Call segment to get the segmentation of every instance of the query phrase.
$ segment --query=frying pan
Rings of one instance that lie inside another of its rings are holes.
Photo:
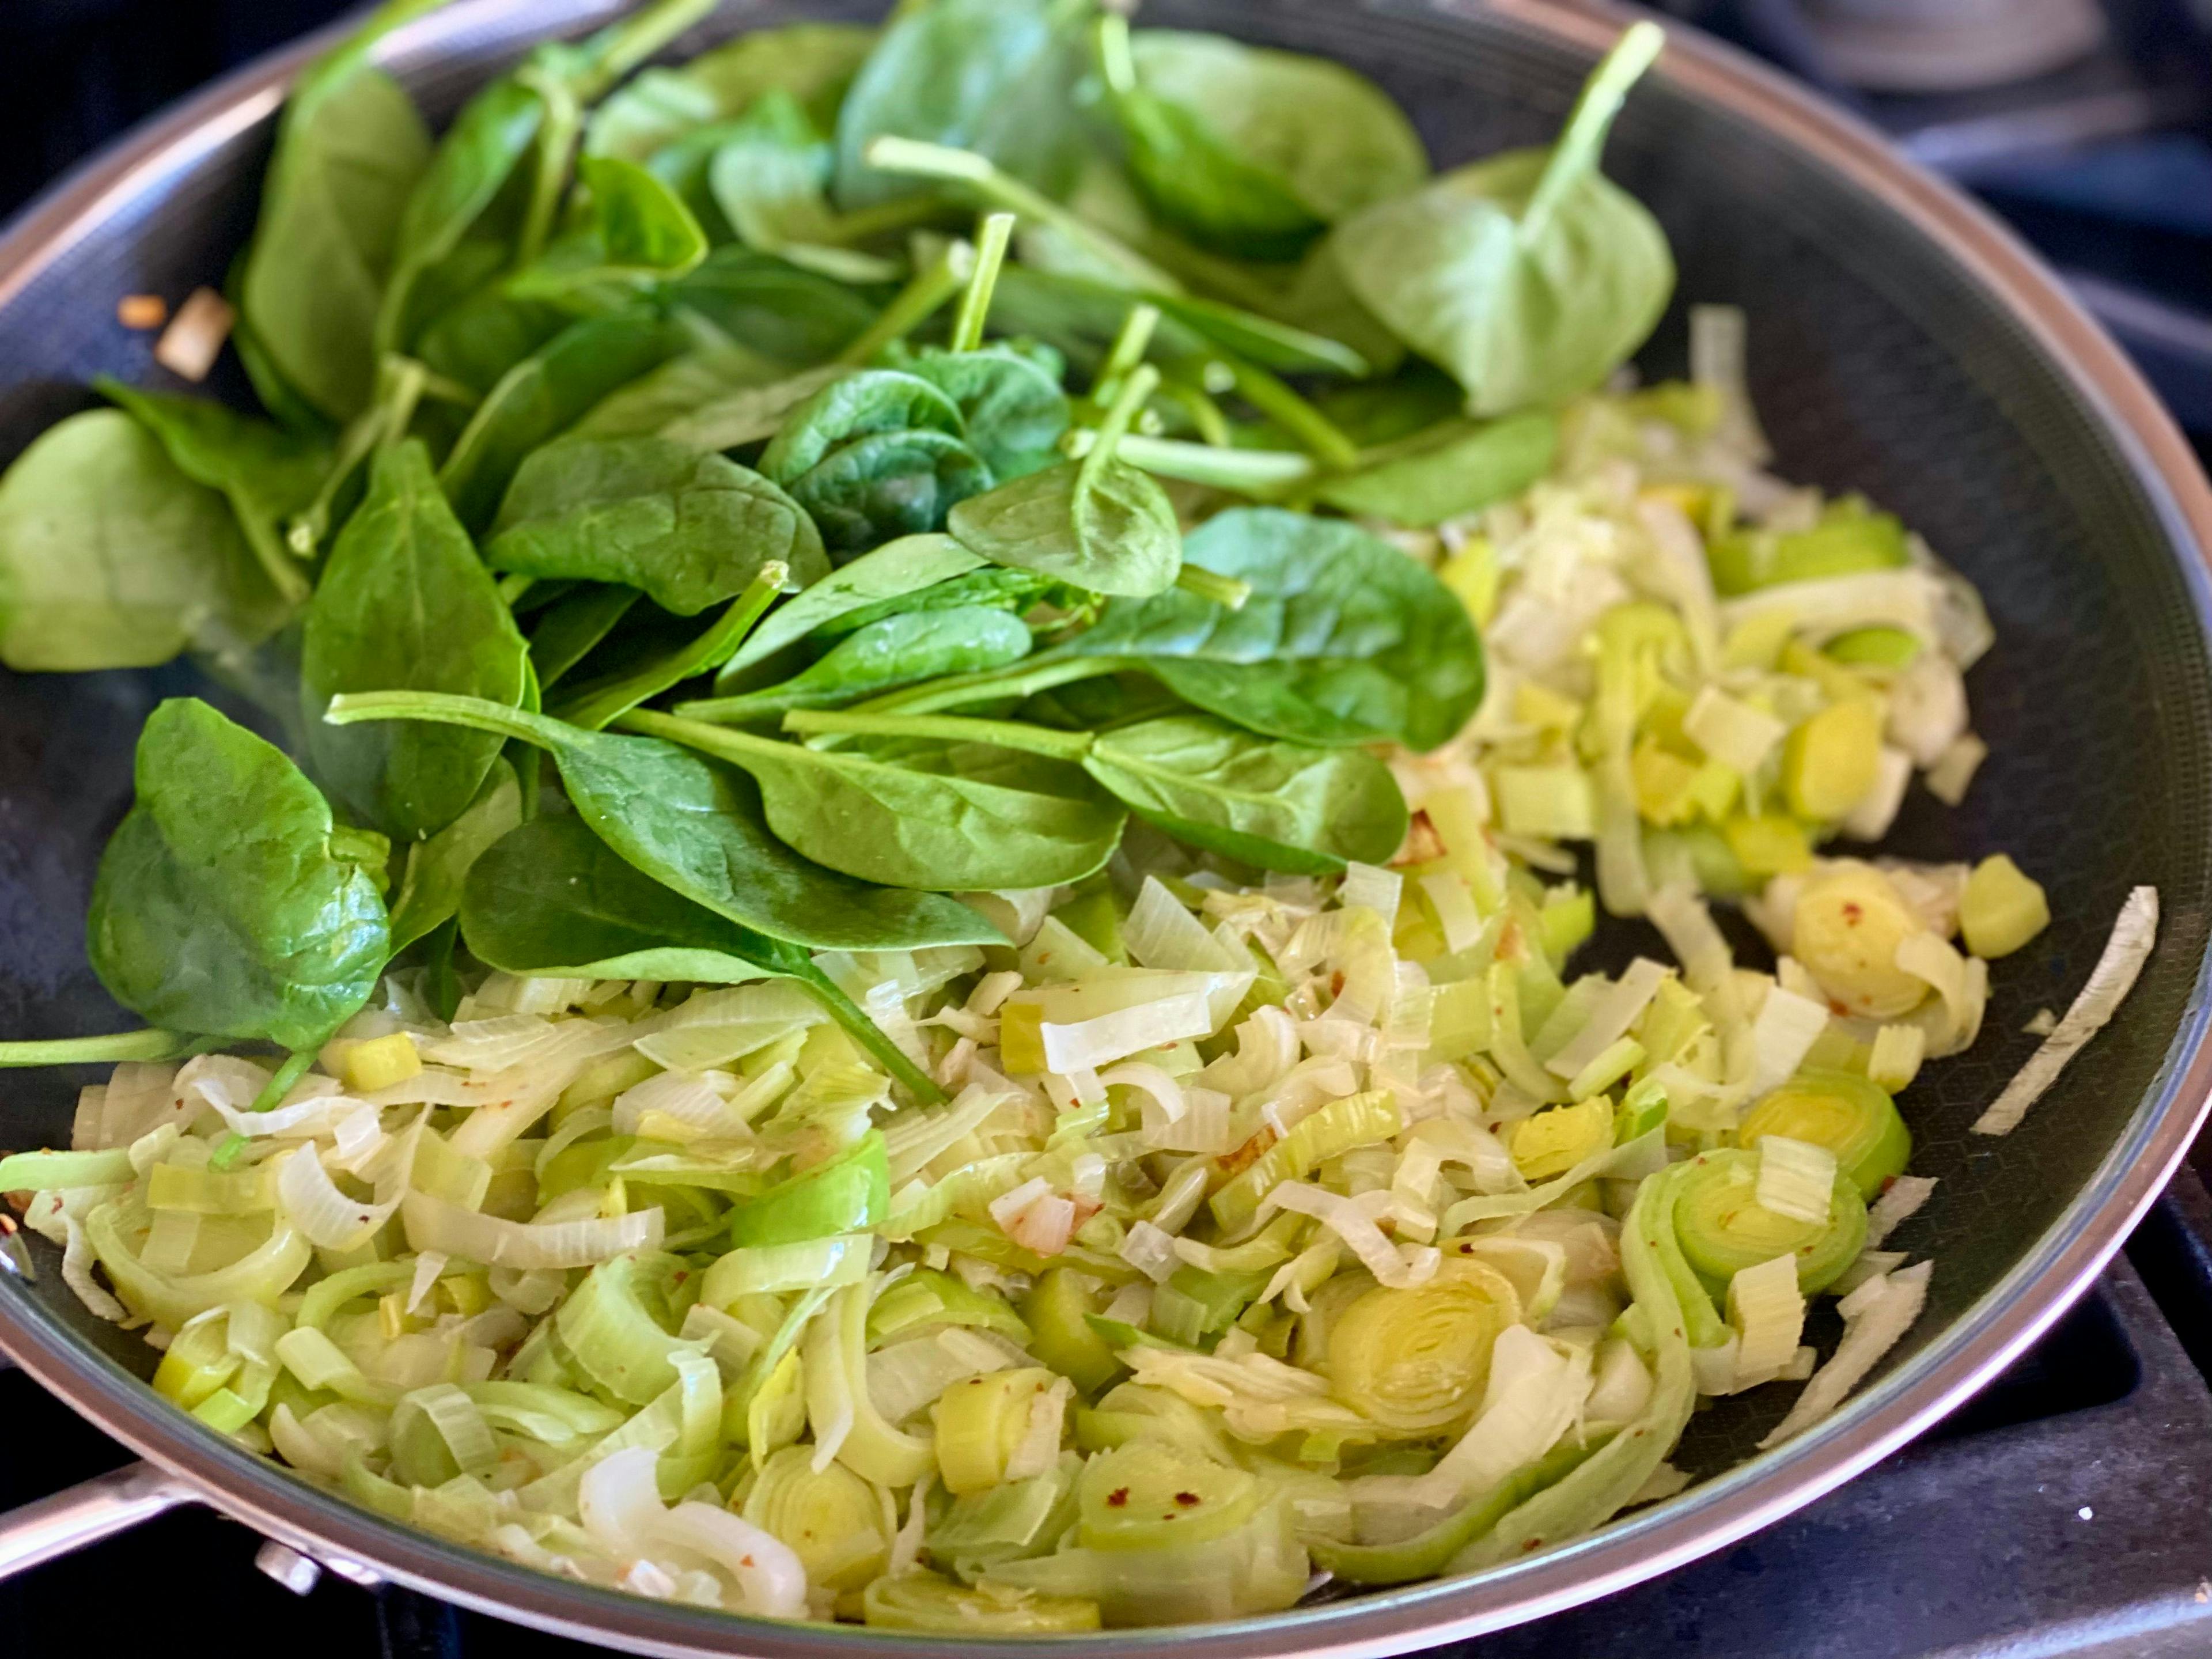
[[[1999,964],[1985,1036],[1971,1054],[1932,1067],[1904,1103],[1936,1196],[1896,1242],[1936,1258],[1929,1308],[1876,1377],[1837,1416],[1771,1454],[1750,1455],[1787,1402],[1759,1391],[1700,1414],[1678,1457],[1699,1483],[1571,1545],[1474,1577],[1346,1598],[1241,1623],[1050,1639],[1103,1656],[1385,1654],[1480,1632],[1596,1596],[1716,1548],[1816,1498],[1929,1425],[2020,1353],[2096,1275],[2183,1154],[2212,1089],[2203,997],[2212,847],[2212,495],[2180,437],[2122,356],[2002,228],[1856,125],[1725,50],[1681,32],[1655,77],[1636,93],[1611,143],[1607,168],[1662,219],[1681,262],[1680,301],[1728,301],[1749,313],[1754,391],[1785,477],[1867,494],[1898,512],[1981,587],[1999,642],[1970,678],[1978,725],[1994,751],[1961,810],[1915,798],[1890,842],[1905,856],[1945,860],[2007,848],[2048,885],[2057,922],[2031,949]],[[0,1574],[183,1503],[213,1504],[271,1539],[266,1565],[311,1579],[317,1565],[362,1583],[398,1582],[518,1621],[641,1653],[830,1659],[891,1651],[882,1635],[849,1627],[757,1623],[557,1581],[375,1518],[237,1449],[143,1388],[152,1353],[79,1308],[44,1249],[35,1283],[0,1275],[0,1349],[147,1462],[0,1519]],[[225,81],[63,182],[0,240],[0,457],[85,402],[92,373],[154,380],[146,342],[114,325],[116,296],[216,283],[246,234],[282,91],[324,36]],[[97,848],[128,803],[131,742],[154,701],[198,684],[184,669],[70,678],[0,677],[0,1033],[58,1036],[122,1026],[83,960],[81,925]],[[1549,137],[1621,16],[1517,0],[1157,0],[1146,19],[1335,56],[1374,76],[1407,106],[1441,164]],[[2039,1007],[2063,1008],[2087,974],[2128,888],[2154,883],[2165,915],[2157,951],[2119,1016],[2009,1139],[1973,1137],[1966,1127],[2035,1045],[2021,1028]],[[465,0],[393,36],[382,57],[435,118],[535,40],[604,22],[619,0]],[[0,1078],[0,1146],[65,1144],[77,1075]],[[799,16],[870,17],[881,5],[737,0],[692,42]],[[1649,371],[1680,372],[1685,331],[1679,305],[1644,355]],[[956,1644],[901,1633],[899,1650],[952,1653]]]

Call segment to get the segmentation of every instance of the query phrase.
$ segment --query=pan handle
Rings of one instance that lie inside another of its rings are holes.
[[[142,1523],[175,1507],[202,1501],[196,1490],[149,1462],[137,1462],[0,1516],[0,1581]]]

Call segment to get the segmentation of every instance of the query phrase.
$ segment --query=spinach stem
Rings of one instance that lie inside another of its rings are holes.
[[[1587,83],[1520,217],[1516,236],[1524,247],[1540,238],[1567,196],[1595,169],[1606,137],[1630,89],[1657,58],[1665,45],[1664,33],[1657,25],[1644,21],[1626,30]]]
[[[1176,583],[1178,588],[1233,611],[1241,611],[1251,596],[1252,588],[1249,583],[1186,562],[1179,568]]]
[[[291,1052],[255,1098],[249,1109],[255,1112],[264,1112],[275,1109],[316,1060],[318,1050],[313,1047]]]
[[[1139,252],[1022,181],[1003,172],[988,159],[968,150],[896,137],[883,137],[870,144],[865,156],[869,165],[884,171],[970,185],[983,198],[1032,222],[1058,231],[1108,264],[1115,265],[1139,287],[1177,296],[1184,291],[1177,278]]]
[[[526,594],[538,580],[535,576],[518,573],[507,575],[499,581],[497,587],[500,599],[511,608]]]
[[[1218,359],[1229,371],[1235,391],[1255,409],[1271,417],[1300,440],[1316,458],[1334,469],[1348,470],[1357,465],[1361,455],[1358,446],[1317,409],[1282,380],[1263,368],[1226,353]]]
[[[552,711],[555,716],[584,730],[599,731],[617,716],[689,679],[712,671],[730,658],[790,580],[788,566],[774,560],[763,567],[749,586],[702,635],[628,675],[585,689]]]
[[[1117,672],[1124,665],[1118,659],[1103,657],[1068,657],[1045,663],[1017,665],[1014,670],[993,670],[941,679],[859,702],[848,713],[925,713],[999,697],[1024,698],[1061,685]]]
[[[836,1023],[874,1056],[920,1103],[941,1105],[947,1098],[942,1088],[908,1055],[817,965],[808,959],[804,969],[793,972],[793,977],[808,988],[823,1003]]]
[[[846,365],[866,365],[892,343],[903,338],[950,301],[969,278],[975,251],[963,240],[951,243],[935,260],[918,272],[888,305],[873,325],[840,352],[836,361]]]
[[[1102,408],[1110,407],[1119,392],[1121,381],[1142,362],[1162,315],[1158,308],[1148,303],[1133,305],[1097,374],[1092,392],[1093,402]]]
[[[1100,424],[1093,445],[1082,459],[1076,489],[1079,495],[1091,486],[1092,480],[1115,456],[1115,451],[1159,382],[1158,371],[1149,364],[1140,364],[1127,374]]]
[[[683,33],[714,13],[720,0],[662,0],[608,29],[598,39],[606,43],[586,74],[574,81],[576,95],[583,103],[596,103],[621,80]]]
[[[573,733],[573,728],[557,720],[484,699],[428,691],[390,691],[343,694],[333,698],[322,717],[330,725],[344,726],[365,721],[411,720],[462,726],[519,740],[549,750],[558,750]]]
[[[830,711],[798,710],[786,714],[785,729],[801,734],[838,733],[981,743],[1070,762],[1080,762],[1095,742],[1093,733],[1056,731],[1016,722],[941,716],[901,716]]]
[[[1314,482],[1320,471],[1312,457],[1299,452],[1246,450],[1133,434],[1122,440],[1117,451],[1121,459],[1155,475],[1263,497]]]
[[[950,343],[951,351],[973,352],[982,343],[991,300],[1006,258],[1017,217],[1011,213],[997,212],[986,216],[978,234],[974,267],[957,312]]]
[[[0,1069],[85,1063],[117,1063],[127,1061],[155,1061],[190,1054],[198,1045],[195,1038],[155,1027],[132,1031],[76,1038],[0,1042]]]
[[[834,216],[816,229],[815,240],[829,245],[847,246],[937,218],[952,205],[948,198],[935,192],[926,192]]]

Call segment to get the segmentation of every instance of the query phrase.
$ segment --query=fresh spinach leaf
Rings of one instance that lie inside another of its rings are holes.
[[[643,595],[636,589],[620,586],[588,583],[578,585],[546,611],[531,635],[530,651],[536,677],[542,689],[550,689],[605,639]]]
[[[687,617],[735,598],[770,561],[781,562],[801,586],[817,580],[829,570],[820,537],[807,514],[775,483],[719,454],[702,454],[660,438],[572,438],[538,450],[526,459],[508,492],[483,556],[493,568],[540,577],[571,577],[639,587],[668,611]]]
[[[440,469],[441,482],[463,524],[479,534],[493,520],[514,476],[529,453],[567,430],[602,400],[660,366],[684,347],[688,337],[683,329],[650,307],[641,306],[574,322],[541,349],[509,371],[477,408]]]
[[[489,967],[514,975],[730,983],[774,976],[776,970],[757,958],[775,956],[772,943],[665,886],[623,860],[574,814],[532,820],[488,848],[470,868],[459,908],[462,937],[471,954]]]
[[[1645,208],[1598,172],[1601,147],[1628,90],[1658,55],[1664,38],[1655,24],[1632,26],[1593,75],[1559,141],[1548,149],[1509,152],[1452,172],[1418,192],[1372,208],[1340,225],[1333,236],[1334,256],[1357,297],[1407,343],[1452,373],[1468,392],[1470,414],[1494,416],[1528,404],[1556,403],[1599,385],[1640,345],[1663,312],[1674,286],[1674,265],[1664,233]]]
[[[1099,27],[1109,104],[1125,141],[1130,169],[1156,212],[1204,246],[1249,259],[1292,258],[1331,222],[1416,188],[1429,176],[1426,155],[1409,122],[1391,100],[1365,78],[1334,61],[1250,46],[1220,35],[1148,29],[1129,38],[1126,22],[1109,15]]]
[[[1071,597],[1062,585],[1031,571],[988,566],[944,580],[909,594],[878,601],[825,621],[810,635],[810,643],[834,642],[892,616],[946,610],[980,608],[1021,615],[1047,596]]]
[[[843,24],[799,24],[752,31],[673,69],[649,68],[605,100],[589,119],[584,142],[584,151],[646,163],[685,137],[740,118],[763,95],[778,90],[797,100],[817,125],[826,130],[834,122],[846,88],[875,43],[874,30]]]
[[[1132,374],[1090,453],[1080,460],[1060,463],[954,506],[947,526],[963,545],[1001,566],[1030,570],[1079,588],[1102,594],[1141,598],[1171,588],[1182,565],[1182,538],[1172,505],[1152,478],[1116,458],[1114,447],[1157,383],[1157,373],[1147,365]]]
[[[879,306],[842,283],[734,243],[714,249],[702,265],[669,289],[670,303],[700,317],[725,337],[796,368],[826,363],[865,333],[877,319]]]
[[[1023,477],[1055,464],[1060,459],[1058,446],[1072,422],[1071,407],[1054,365],[1048,368],[1034,352],[1002,343],[968,351],[944,351],[929,348],[895,355],[894,367],[933,383],[949,398],[959,411],[965,438],[1000,483]]]
[[[380,320],[378,343],[383,350],[404,349],[427,322],[504,270],[535,258],[546,237],[582,118],[581,107],[711,9],[711,0],[663,0],[578,44],[550,42],[533,52],[520,67],[478,92],[456,118],[407,204]]]
[[[251,554],[234,512],[221,495],[184,475],[158,439],[120,410],[100,409],[73,416],[46,431],[0,477],[0,661],[18,672],[76,671],[158,665],[189,647],[234,654],[249,649],[281,628],[289,611]]]
[[[400,884],[390,904],[391,951],[396,955],[455,915],[469,872],[486,850],[523,822],[523,795],[515,769],[503,758],[495,759],[471,805],[439,832],[410,847]]]
[[[1559,424],[1550,411],[1533,410],[1485,423],[1455,420],[1391,448],[1357,471],[1325,481],[1318,492],[1322,501],[1348,513],[1419,528],[1430,527],[1518,495],[1547,471],[1558,447]]]
[[[1260,736],[1206,715],[1186,713],[1139,721],[1101,732],[1060,732],[1013,722],[938,717],[904,718],[869,714],[795,713],[785,722],[792,731],[989,744],[1079,764],[1111,795],[1145,820],[1187,842],[1265,868],[1314,873],[1340,871],[1347,860],[1383,863],[1395,854],[1407,833],[1409,814],[1388,765],[1365,749],[1318,749]]]
[[[426,694],[371,695],[334,702],[325,718],[337,724],[383,720],[428,720],[465,725],[536,745],[551,754],[578,817],[620,857],[653,881],[757,937],[738,953],[768,972],[804,981],[848,1030],[922,1099],[940,1099],[939,1091],[810,959],[813,950],[881,951],[954,944],[1004,944],[1003,935],[975,912],[939,894],[907,891],[858,882],[802,857],[769,830],[758,788],[744,773],[669,742],[579,731],[554,720],[475,700]]]
[[[1352,525],[1273,508],[1254,507],[1225,511],[1192,533],[1184,556],[1199,568],[1250,584],[1248,603],[1235,611],[1180,590],[1106,606],[1095,625],[1054,651],[1055,659],[1104,659],[1146,669],[1190,703],[1254,730],[1298,742],[1334,746],[1388,738],[1425,751],[1455,737],[1480,705],[1484,679],[1480,643],[1462,604],[1434,575],[1400,550]]]
[[[880,137],[896,136],[971,149],[1053,195],[1065,189],[1080,162],[1083,140],[1074,91],[1083,67],[1085,33],[1095,11],[1092,0],[933,0],[927,5],[902,9],[888,26],[854,80],[838,116],[836,198],[848,211],[913,193],[914,182],[871,167],[866,151]]]
[[[503,294],[514,300],[591,304],[604,302],[605,296],[681,279],[702,264],[708,249],[707,236],[689,208],[667,185],[641,167],[611,157],[585,157],[578,165],[580,184],[589,195],[586,224],[556,240],[540,258],[502,283]]]
[[[653,878],[756,933],[809,950],[876,951],[1003,942],[994,928],[972,910],[938,894],[867,884],[802,856],[771,831],[758,789],[744,770],[681,745],[653,738],[584,732],[553,719],[475,700],[416,693],[343,697],[325,715],[335,725],[391,720],[461,724],[535,745],[551,755],[574,810],[601,839]]]
[[[837,244],[836,218],[825,197],[834,155],[830,145],[793,96],[778,89],[763,95],[740,121],[724,130],[705,174],[714,203],[738,239],[752,247],[840,281],[862,284],[897,280],[899,263]]]
[[[737,445],[699,441],[686,430],[700,415],[740,396],[750,396],[793,378],[788,366],[749,348],[718,340],[695,345],[609,394],[568,429],[573,435],[605,437],[666,436],[699,449],[731,449]],[[778,410],[759,436],[770,436],[788,408]],[[818,381],[791,399],[792,405],[819,386]]]
[[[860,556],[802,591],[769,616],[725,666],[717,681],[717,691],[729,689],[744,672],[845,616],[882,604],[897,602],[951,579],[978,570],[986,562],[944,534],[931,534],[899,539]]]
[[[103,852],[91,899],[87,947],[94,969],[118,1000],[157,1025],[217,1037],[270,1040],[295,1051],[314,1049],[367,1002],[390,953],[386,911],[372,872],[340,850],[328,804],[283,753],[196,699],[168,699],[149,715],[137,746],[135,802]]]
[[[367,821],[401,838],[420,838],[446,827],[470,805],[498,755],[499,740],[479,732],[408,726],[352,732],[323,725],[316,717],[334,694],[362,690],[436,690],[520,705],[530,692],[528,648],[463,528],[453,514],[419,440],[378,453],[367,499],[337,538],[306,618],[301,672],[301,696],[310,720],[308,754],[333,793]]]
[[[342,423],[369,404],[375,384],[377,319],[406,203],[431,159],[431,138],[407,95],[368,59],[382,36],[442,0],[389,0],[362,28],[304,72],[286,105],[264,187],[258,222],[240,276],[240,309],[258,351],[282,380],[326,417]]]
[[[946,675],[977,672],[1004,667],[1028,655],[1032,640],[1027,626],[1002,609],[963,608],[917,610],[890,615],[844,635],[829,652],[792,678],[758,690],[680,705],[677,712],[685,718],[746,725],[780,715],[789,709],[835,707],[887,690]]]
[[[763,473],[786,487],[820,526],[824,543],[835,549],[858,552],[902,536],[939,530],[951,506],[991,486],[990,471],[966,441],[959,408],[943,391],[921,377],[893,370],[866,370],[831,381],[792,410],[760,459]]]
[[[578,688],[553,711],[556,717],[585,730],[600,730],[619,715],[688,681],[716,670],[733,653],[788,580],[786,567],[773,562],[763,567],[750,586],[705,632],[615,673]]]
[[[195,482],[222,492],[232,507],[248,545],[272,586],[289,605],[306,600],[312,584],[283,542],[282,526],[315,498],[330,461],[329,448],[315,437],[284,430],[210,400],[141,390],[100,375],[94,386],[154,434],[177,467]]]
[[[823,750],[641,710],[623,717],[623,728],[692,746],[746,769],[759,785],[769,828],[787,844],[848,875],[894,888],[951,892],[1052,885],[1080,879],[1102,867],[1119,840],[1123,817],[1105,805],[1079,774],[1041,760],[978,775],[953,765],[940,772],[836,750]]]

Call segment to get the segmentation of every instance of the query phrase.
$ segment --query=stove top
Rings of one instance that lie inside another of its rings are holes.
[[[2212,1652],[2212,1202],[2196,1174],[2185,1169],[2098,1285],[2027,1355],[1940,1429],[1806,1510],[1722,1553],[1643,1585],[1531,1625],[1437,1650],[1440,1659],[2173,1659]],[[576,1659],[599,1650],[456,1609],[403,1589],[366,1592],[331,1577],[297,1596],[255,1569],[256,1535],[207,1511],[184,1511],[0,1585],[0,1623],[15,1652],[60,1651],[121,1584],[145,1607],[218,1607],[224,1638],[245,1654],[312,1651],[320,1659]],[[16,1371],[0,1375],[0,1510],[124,1463],[129,1456]]]

